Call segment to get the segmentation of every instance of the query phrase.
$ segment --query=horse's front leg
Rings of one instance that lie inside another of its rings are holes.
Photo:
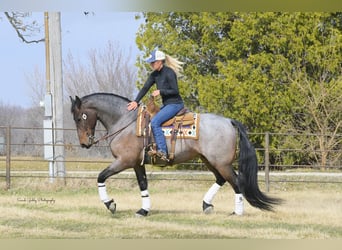
[[[147,216],[149,212],[151,207],[151,203],[148,190],[148,181],[147,181],[145,165],[141,166],[138,166],[134,168],[136,175],[141,194],[142,202],[142,208],[136,212],[136,216],[140,217],[143,216]]]
[[[110,199],[107,193],[106,189],[106,185],[105,183],[106,179],[113,175],[117,174],[123,170],[125,170],[122,168],[118,166],[120,166],[119,161],[115,161],[109,166],[101,172],[98,176],[97,182],[98,186],[98,191],[100,199],[105,205],[109,211],[113,214],[116,212],[116,204],[114,201],[114,199]]]

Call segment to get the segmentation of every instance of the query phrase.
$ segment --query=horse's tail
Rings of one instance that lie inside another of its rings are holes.
[[[239,147],[238,180],[238,186],[241,192],[246,199],[251,205],[260,209],[264,210],[273,211],[273,205],[281,204],[282,200],[281,199],[270,197],[261,192],[258,185],[257,178],[258,166],[256,154],[255,150],[253,146],[250,142],[243,124],[235,120],[231,120],[232,124],[238,129],[239,133]]]

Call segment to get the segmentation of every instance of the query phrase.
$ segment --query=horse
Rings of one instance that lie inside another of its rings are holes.
[[[182,163],[198,157],[202,160],[215,177],[215,181],[204,195],[202,203],[202,209],[204,213],[211,213],[214,207],[212,202],[219,189],[228,181],[235,193],[235,207],[232,214],[243,215],[244,211],[244,197],[250,205],[264,211],[274,211],[274,206],[279,204],[283,201],[278,198],[268,196],[260,190],[257,179],[258,165],[255,149],[249,140],[246,130],[243,124],[236,120],[227,118],[213,113],[200,113],[199,136],[198,140],[178,138],[175,150],[175,156],[172,164]],[[81,98],[75,95],[75,99],[70,96],[72,113],[81,147],[88,149],[102,139],[108,140],[111,152],[115,160],[106,168],[100,172],[97,179],[99,198],[113,215],[116,211],[116,203],[108,196],[105,182],[109,177],[117,174],[129,168],[133,167],[139,187],[143,206],[136,212],[136,216],[148,216],[151,209],[151,202],[148,187],[148,183],[144,161],[144,147],[143,138],[136,135],[136,128],[138,109],[131,111],[127,111],[127,105],[130,101],[128,98],[110,93],[94,93]],[[105,136],[99,139],[95,139],[95,128],[98,120],[103,125],[107,132]],[[232,164],[238,157],[238,171],[234,170]],[[170,141],[166,143],[170,148]],[[237,156],[237,143],[239,148]]]

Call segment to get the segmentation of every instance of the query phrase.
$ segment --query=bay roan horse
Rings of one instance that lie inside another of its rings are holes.
[[[209,189],[203,198],[202,207],[205,213],[211,212],[213,208],[212,202],[217,192],[225,182],[229,182],[235,193],[235,208],[233,214],[242,215],[244,210],[243,203],[243,197],[253,206],[263,210],[273,211],[273,205],[281,203],[280,199],[270,197],[259,190],[257,179],[258,165],[255,150],[248,138],[243,125],[238,121],[209,113],[200,114],[199,139],[177,139],[173,164],[183,163],[196,157],[200,157],[210,171],[214,174],[216,181]],[[98,141],[94,137],[97,120],[101,122],[107,131],[107,136],[112,154],[115,160],[98,175],[98,191],[101,200],[113,214],[116,210],[116,204],[107,194],[105,182],[107,178],[129,168],[134,169],[141,193],[142,201],[142,208],[135,213],[139,216],[147,216],[151,208],[145,167],[142,163],[144,154],[143,138],[136,135],[136,120],[139,110],[131,111],[127,110],[128,99],[114,94],[104,93],[96,93],[81,97],[70,98],[72,103],[71,110],[75,122],[80,143],[82,147],[89,148]],[[237,174],[232,167],[237,147],[237,141],[239,140],[238,171]],[[169,149],[171,144],[167,139]]]

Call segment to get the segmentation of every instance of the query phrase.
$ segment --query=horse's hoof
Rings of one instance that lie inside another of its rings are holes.
[[[239,214],[234,211],[228,215],[231,216],[241,216],[244,214],[241,214],[243,213]]]
[[[209,214],[213,212],[214,210],[214,206],[211,204],[209,204],[204,201],[203,200],[202,209],[203,207],[203,211],[205,214]]]
[[[141,209],[137,211],[135,215],[137,216],[135,217],[146,217],[148,214],[150,212],[142,208]]]
[[[104,203],[109,211],[113,214],[116,212],[116,204],[112,198],[110,201]]]

